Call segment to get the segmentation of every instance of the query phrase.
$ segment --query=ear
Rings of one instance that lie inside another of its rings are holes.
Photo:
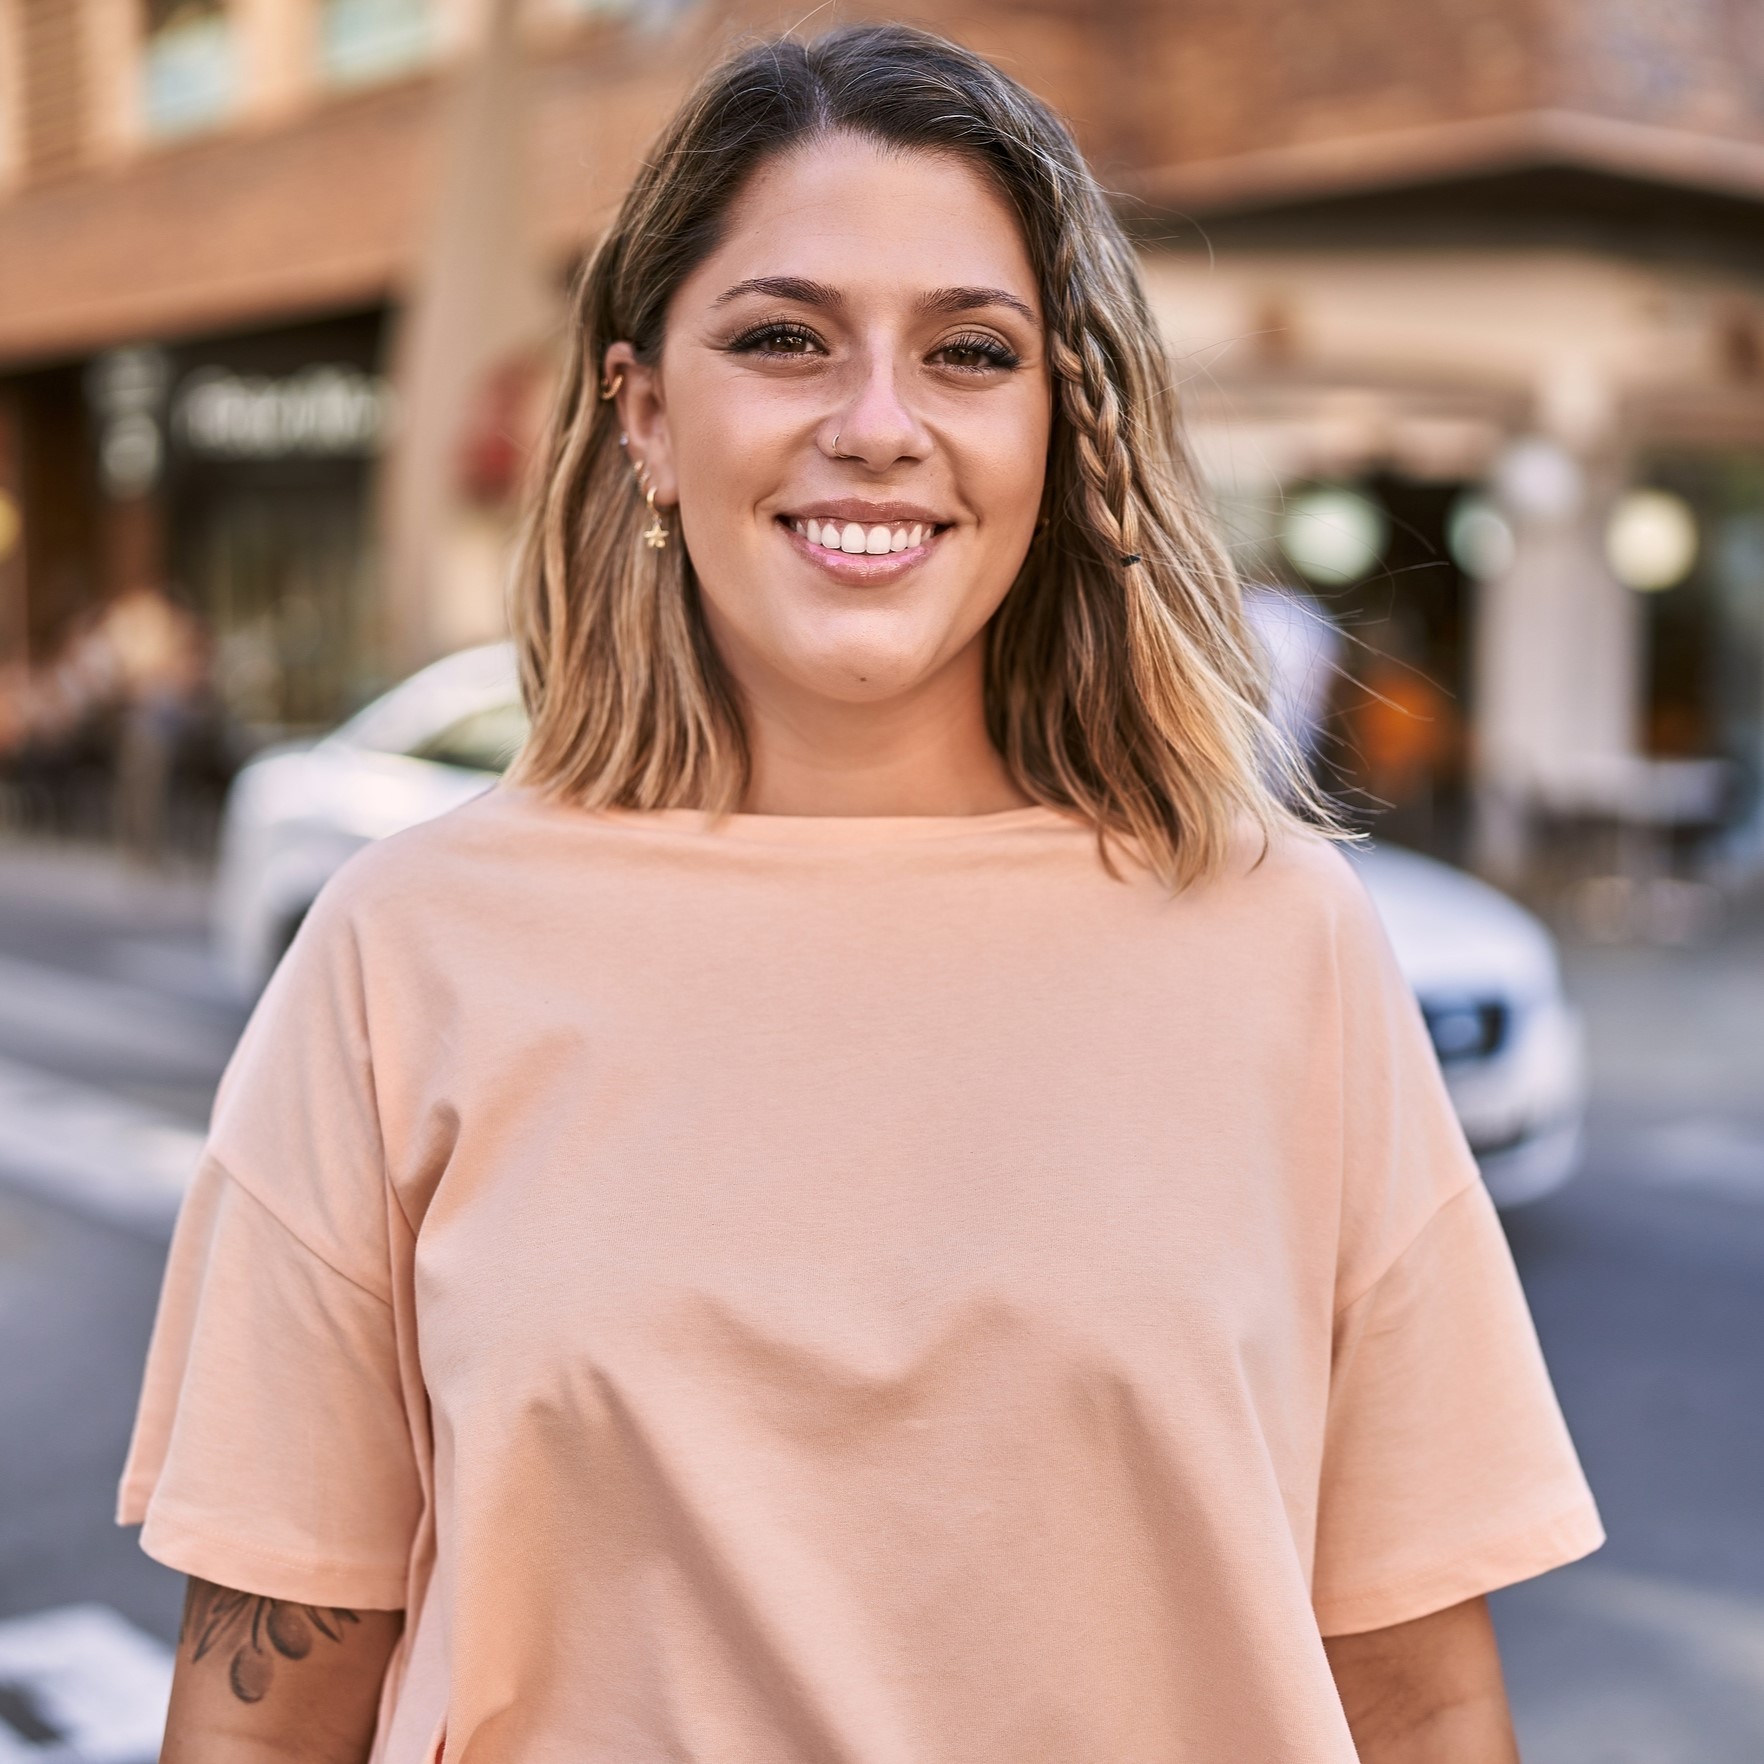
[[[660,506],[672,506],[678,501],[670,435],[659,368],[641,362],[630,342],[621,341],[608,346],[602,361],[602,389],[617,384],[614,397],[621,433],[627,437],[625,450],[633,471],[640,464],[646,466]]]

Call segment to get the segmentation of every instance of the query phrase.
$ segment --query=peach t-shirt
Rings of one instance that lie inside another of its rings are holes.
[[[592,816],[509,784],[357,853],[325,888],[263,996],[226,1071],[170,1262],[120,1507],[152,1555],[182,1571],[279,1599],[409,1612],[381,1709],[379,1764],[522,1764],[1250,1764],[1346,1764],[1355,1756],[1319,1637],[1400,1622],[1583,1555],[1603,1534],[1549,1384],[1505,1241],[1449,1102],[1420,1013],[1354,866],[1321,840],[1287,833],[1258,865],[1249,839],[1218,881],[1173,898],[1135,869],[1112,878],[1088,829],[1040,807],[970,818],[735,817],[715,828],[689,810]]]

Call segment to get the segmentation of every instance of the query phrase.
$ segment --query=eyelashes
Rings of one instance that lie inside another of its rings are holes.
[[[820,346],[820,339],[809,329],[792,321],[774,320],[757,325],[733,339],[725,346],[730,353],[801,355],[808,351],[796,345]]]
[[[797,321],[777,319],[763,322],[743,332],[724,345],[726,352],[784,359],[806,359],[813,351],[826,349],[820,336]],[[947,339],[933,351],[930,359],[952,358],[945,363],[959,373],[981,373],[1013,370],[1021,366],[1021,355],[993,335],[975,332]]]
[[[980,357],[983,367],[1011,369],[1021,365],[1020,355],[996,338],[985,334],[976,333],[951,339],[942,344],[936,353],[945,355],[962,354]]]

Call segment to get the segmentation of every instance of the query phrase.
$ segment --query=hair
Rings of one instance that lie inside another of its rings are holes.
[[[1297,752],[1268,716],[1269,683],[1230,559],[1201,508],[1198,481],[1180,442],[1169,362],[1138,279],[1134,250],[1064,124],[1025,88],[978,55],[923,30],[888,24],[841,28],[810,42],[774,39],[736,53],[702,79],[661,135],[577,281],[560,390],[537,466],[509,603],[530,732],[509,776],[585,808],[737,810],[752,774],[738,693],[711,643],[685,547],[644,547],[645,503],[619,445],[615,407],[598,396],[604,350],[623,339],[645,363],[658,359],[671,295],[718,244],[732,205],[762,163],[821,138],[847,133],[896,149],[960,155],[988,174],[1015,210],[1039,284],[1054,400],[1041,528],[985,635],[987,728],[1013,780],[1033,801],[1087,818],[1104,848],[1119,839],[1173,890],[1218,872],[1247,816],[1267,841],[1281,827],[1349,841]]]

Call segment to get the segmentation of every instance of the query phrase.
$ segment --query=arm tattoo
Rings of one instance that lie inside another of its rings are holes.
[[[338,1644],[344,1639],[344,1627],[361,1621],[355,1612],[340,1608],[327,1609],[245,1593],[194,1578],[190,1579],[179,1637],[180,1646],[189,1641],[193,1664],[212,1654],[221,1659],[229,1655],[228,1678],[232,1693],[243,1703],[257,1703],[267,1694],[278,1657],[297,1661],[308,1657],[318,1636]]]

